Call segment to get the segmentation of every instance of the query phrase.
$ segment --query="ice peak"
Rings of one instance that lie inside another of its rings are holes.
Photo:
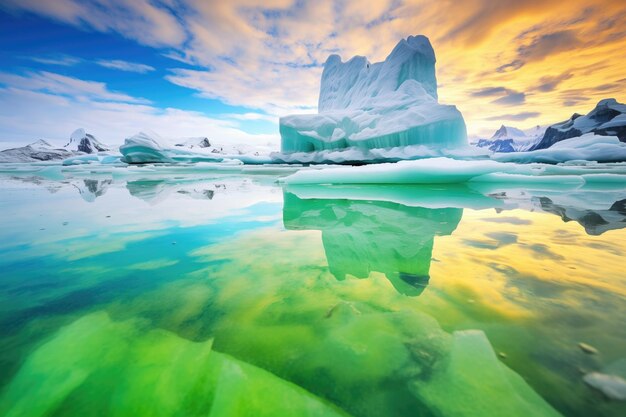
[[[360,108],[365,107],[382,94],[398,91],[404,83],[411,80],[417,83],[431,99],[437,100],[437,83],[435,73],[435,65],[436,61],[434,51],[427,37],[420,35],[402,39],[383,62],[371,63],[364,56],[355,56],[344,63],[339,55],[333,54],[326,61],[322,75],[318,107],[320,112],[351,108]]]
[[[29,146],[35,148],[52,148],[52,145],[48,142],[43,139],[40,139],[28,145]]]
[[[70,140],[64,147],[69,150],[82,152],[90,154],[92,153],[96,153],[100,151],[107,151],[111,148],[107,146],[98,141],[94,136],[86,132],[84,128],[79,128],[74,131],[70,136]]]
[[[524,137],[528,136],[520,129],[514,127],[506,126],[503,123],[500,128],[497,130],[491,138],[491,140],[509,138]]]

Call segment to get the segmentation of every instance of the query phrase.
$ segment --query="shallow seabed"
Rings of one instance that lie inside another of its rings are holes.
[[[386,416],[626,416],[626,402],[611,399],[582,380],[591,372],[626,376],[626,275],[623,270],[626,247],[626,188],[618,184],[590,187],[536,188],[488,184],[445,186],[278,186],[274,175],[216,173],[189,177],[173,174],[114,179],[101,172],[53,179],[24,173],[0,179],[0,415],[5,416]]]

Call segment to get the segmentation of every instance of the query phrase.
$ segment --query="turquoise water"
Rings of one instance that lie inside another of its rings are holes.
[[[626,377],[625,277],[623,260],[626,249],[626,190],[619,187],[582,189],[536,189],[481,186],[280,187],[273,176],[231,174],[129,178],[83,173],[81,177],[47,179],[25,175],[0,180],[0,416],[180,415],[367,416],[618,416],[626,414],[626,405],[584,382],[584,376],[594,372]],[[590,345],[596,353],[584,352],[579,343]]]

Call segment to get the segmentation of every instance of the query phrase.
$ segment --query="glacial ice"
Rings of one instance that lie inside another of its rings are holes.
[[[83,152],[89,154],[112,150],[109,146],[103,144],[92,135],[86,132],[82,127],[74,131],[70,136],[70,140],[64,147],[70,151],[77,152]]]
[[[588,133],[581,136],[562,140],[545,149],[540,149],[524,152],[504,153],[492,155],[492,158],[498,161],[505,162],[530,163],[536,162],[552,164],[571,161],[621,162],[626,160],[626,143],[622,142],[615,136],[602,136],[591,133]]]
[[[302,170],[280,180],[287,184],[429,184],[478,182],[548,183],[562,186],[566,184],[583,185],[587,182],[626,182],[626,167],[620,164],[612,165],[561,165],[505,163],[491,160],[457,160],[449,158],[431,158],[418,160],[353,167],[338,167]]]
[[[108,416],[170,416],[182,413],[188,416],[220,416],[247,415],[264,416],[287,415],[340,417],[347,415],[322,399],[293,384],[259,368],[212,349],[212,340],[193,342],[166,331],[150,329],[140,320],[113,321],[105,312],[97,312],[85,316],[60,329],[56,335],[36,349],[28,358],[0,398],[0,413],[6,417],[59,415],[70,416],[84,416],[86,410],[105,410]]]
[[[370,64],[365,57],[357,56],[344,63],[338,55],[331,55],[326,61],[322,75],[318,109],[319,115],[293,115],[280,118],[281,149],[282,153],[301,152],[314,152],[352,147],[365,149],[386,148],[415,145],[423,145],[437,149],[461,147],[467,144],[466,126],[462,116],[455,106],[438,104],[435,70],[435,55],[428,38],[420,35],[401,40],[384,62]]]
[[[272,161],[269,157],[256,154],[239,153],[235,154],[222,153],[209,146],[188,146],[197,142],[184,142],[172,146],[168,145],[166,140],[153,133],[149,134],[144,132],[141,132],[131,137],[126,139],[124,144],[119,148],[122,155],[122,161],[131,164],[162,163],[185,163],[237,161],[248,164],[256,164],[271,163]]]

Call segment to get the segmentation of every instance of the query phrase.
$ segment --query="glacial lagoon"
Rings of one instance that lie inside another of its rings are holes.
[[[86,170],[74,176],[23,172],[0,177],[0,416],[201,416],[489,416],[595,416],[626,416],[626,403],[614,399],[588,375],[626,375],[626,277],[624,266],[626,247],[626,190],[622,184],[581,186],[483,184],[426,186],[366,186],[280,185],[272,172],[251,174],[221,172],[184,174],[112,176]]]

